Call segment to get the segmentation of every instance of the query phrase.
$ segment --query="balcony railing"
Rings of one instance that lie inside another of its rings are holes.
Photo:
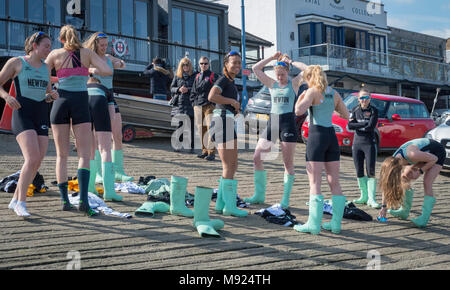
[[[321,44],[292,50],[292,58],[310,65],[315,64],[325,66],[328,71],[336,71],[395,79],[438,84],[448,84],[450,81],[450,64],[428,61],[420,59],[390,54],[382,53],[359,49],[329,44]]]

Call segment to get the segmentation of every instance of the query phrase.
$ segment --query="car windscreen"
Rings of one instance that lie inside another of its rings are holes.
[[[375,107],[378,111],[378,117],[381,118],[385,118],[386,116],[386,110],[388,103],[388,102],[383,100],[372,98],[370,102],[371,105]],[[349,95],[344,101],[344,103],[349,111],[351,112],[352,109],[359,104],[357,95]]]
[[[270,100],[271,98],[269,89],[265,86],[263,86],[258,92],[256,95],[253,95],[256,97],[267,100]]]

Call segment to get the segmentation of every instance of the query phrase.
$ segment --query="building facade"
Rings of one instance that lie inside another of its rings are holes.
[[[114,49],[112,45],[109,52],[118,56],[126,61],[128,70],[142,71],[156,55],[163,58],[174,68],[182,57],[188,55],[196,65],[200,56],[206,55],[211,59],[212,69],[219,71],[221,66],[223,56],[229,47],[227,31],[228,21],[226,6],[199,0],[0,0],[0,56],[12,56],[23,55],[24,40],[29,35],[37,31],[44,31],[52,37],[53,48],[62,47],[58,40],[60,28],[66,24],[73,24],[80,32],[82,40],[86,39],[92,32],[102,31],[109,35],[111,42],[117,44]]]
[[[364,84],[374,92],[399,95],[421,99],[431,108],[437,88],[441,88],[441,95],[450,95],[450,67],[445,61],[445,39],[399,29],[388,27],[387,22],[388,13],[384,9],[384,4],[363,0],[245,0],[246,30],[251,33],[274,43],[273,47],[266,50],[266,56],[278,51],[290,54],[293,58],[309,64],[318,64],[323,66],[329,78],[329,83],[344,94],[356,91]],[[241,27],[241,0],[211,0],[211,2],[229,5],[229,23],[237,27]],[[264,11],[263,18],[260,14]]]

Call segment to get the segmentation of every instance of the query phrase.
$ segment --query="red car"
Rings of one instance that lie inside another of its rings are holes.
[[[412,139],[424,137],[427,132],[436,127],[425,105],[422,101],[410,98],[380,94],[371,94],[371,104],[377,108],[379,113],[379,117],[376,130],[378,151],[390,151],[395,150],[404,143]],[[333,113],[332,122],[342,151],[351,151],[353,141],[354,131],[348,129],[348,121],[339,117]],[[344,103],[350,112],[358,103],[358,93],[354,93],[345,98]],[[307,141],[309,126],[309,116],[303,124],[301,132],[302,138],[306,144]]]

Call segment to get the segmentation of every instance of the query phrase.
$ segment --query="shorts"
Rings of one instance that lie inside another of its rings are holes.
[[[235,121],[234,114],[226,110],[216,109],[213,114],[209,131],[211,138],[211,140],[217,144],[223,144],[233,140],[237,140],[237,135],[235,127]]]
[[[75,92],[58,89],[59,98],[53,102],[53,106],[51,111],[50,118],[51,124],[70,124],[72,119],[72,125],[91,122],[90,116],[89,105],[89,97],[87,91],[81,91]]]
[[[266,128],[262,134],[261,138],[268,140],[274,143],[279,139],[283,142],[297,143],[298,137],[298,132],[294,113],[286,113],[279,115],[271,114]],[[273,123],[277,118],[279,124],[278,128],[272,128],[272,125],[277,125]],[[273,132],[272,130],[275,130],[279,132]]]
[[[332,162],[340,160],[340,151],[338,142],[335,131],[333,127],[325,127],[311,124],[309,130],[309,134],[307,142],[306,151],[306,162]]]
[[[39,102],[25,97],[19,96],[15,99],[21,104],[21,108],[12,112],[11,126],[13,134],[17,136],[21,133],[27,130],[35,130],[38,136],[48,136],[49,118],[48,111],[49,113],[49,104],[44,101]]]
[[[91,119],[93,128],[97,132],[111,132],[111,121],[109,112],[108,108],[108,104],[105,97],[100,95],[89,95],[89,106]]]
[[[444,146],[440,143],[434,140],[431,140],[430,138],[430,144],[424,148],[421,150],[423,150],[428,147],[430,153],[436,156],[437,156],[438,160],[436,163],[437,164],[443,166],[446,158],[446,151]]]

